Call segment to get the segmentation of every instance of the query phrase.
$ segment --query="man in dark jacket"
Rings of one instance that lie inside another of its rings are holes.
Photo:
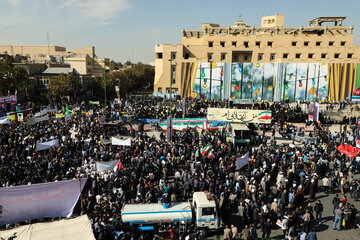
[[[338,208],[341,201],[337,193],[335,196],[336,197],[334,197],[332,202],[334,207],[333,210],[334,213],[337,207]]]
[[[263,225],[263,231],[262,238],[266,238],[264,237],[268,238],[270,237],[272,224],[270,218],[268,218],[266,222]]]
[[[316,215],[316,219],[320,225],[322,221],[322,219],[323,205],[319,199],[315,205],[315,210],[314,208]]]

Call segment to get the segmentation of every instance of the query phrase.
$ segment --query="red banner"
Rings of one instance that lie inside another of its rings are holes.
[[[358,153],[360,149],[355,147],[349,146],[351,145],[346,145],[343,143],[341,143],[337,149],[337,150],[346,155],[350,157],[350,158],[354,158]]]

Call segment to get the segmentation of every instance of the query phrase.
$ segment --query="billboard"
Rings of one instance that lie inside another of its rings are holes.
[[[182,97],[186,97],[218,100],[231,99],[251,99],[255,101],[284,101],[295,102],[299,100],[304,100],[321,102],[326,101],[342,101],[348,97],[360,100],[360,72],[360,65],[353,63],[232,63],[189,62],[182,63],[181,86],[181,93]]]

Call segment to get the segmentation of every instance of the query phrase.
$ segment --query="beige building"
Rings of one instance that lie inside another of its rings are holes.
[[[181,64],[185,62],[242,62],[265,63],[273,62],[281,63],[359,63],[360,55],[360,46],[353,46],[353,26],[343,26],[343,21],[346,17],[320,17],[309,21],[307,26],[293,27],[284,27],[284,15],[274,15],[261,17],[261,27],[249,26],[244,22],[240,20],[231,26],[221,27],[217,24],[203,23],[201,30],[182,30],[182,35],[181,44],[174,45],[168,44],[155,45],[155,69],[154,92],[164,93],[169,92],[170,82],[170,73],[172,72],[173,92],[181,92]],[[323,22],[332,23],[332,26],[327,25],[323,27]]]
[[[106,58],[97,58],[95,52],[95,46],[87,46],[83,48],[79,49],[72,49],[68,52],[65,47],[57,46],[10,46],[12,45],[4,46],[0,46],[0,53],[5,53],[13,57],[18,56],[26,56],[28,62],[35,63],[43,63],[47,64],[52,62],[65,63],[70,64],[70,67],[75,69],[79,74],[84,75],[92,75],[103,74],[104,70],[109,70],[110,63],[110,59]]]

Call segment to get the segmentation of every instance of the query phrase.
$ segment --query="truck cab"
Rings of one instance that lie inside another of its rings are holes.
[[[195,221],[196,221],[195,225],[197,230],[201,230],[205,236],[208,231],[217,231],[220,227],[220,221],[218,215],[218,210],[216,202],[212,195],[208,192],[195,192],[193,196],[192,203],[192,204],[194,211],[194,215],[196,216]]]

